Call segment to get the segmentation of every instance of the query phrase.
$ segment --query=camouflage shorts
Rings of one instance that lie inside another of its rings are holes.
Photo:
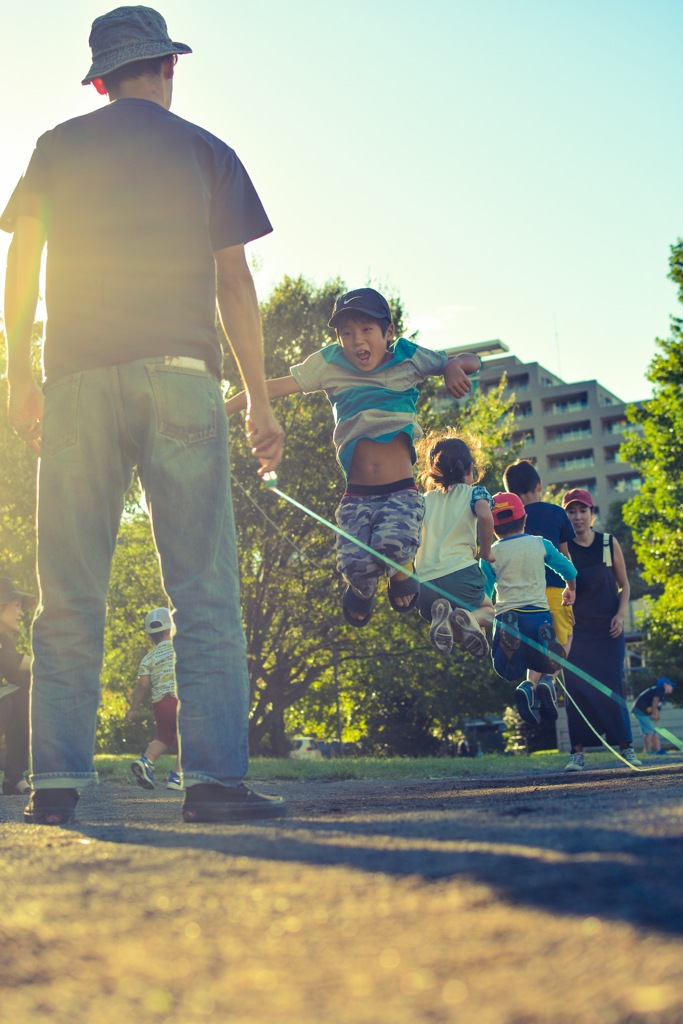
[[[424,515],[424,498],[418,491],[407,489],[388,494],[363,496],[344,496],[336,512],[336,522],[341,529],[378,553],[403,566],[413,561],[421,540],[421,528]],[[381,575],[391,576],[398,570],[346,538],[337,534],[337,568],[347,581],[365,597],[371,596]]]

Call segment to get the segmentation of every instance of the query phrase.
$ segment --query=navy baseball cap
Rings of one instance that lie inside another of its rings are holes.
[[[661,677],[656,680],[655,686],[661,688],[662,688],[667,684],[671,686],[673,691],[675,688],[675,684],[672,680],[667,677]]]
[[[379,292],[372,288],[366,287],[347,292],[337,298],[328,326],[334,327],[343,313],[361,313],[379,320],[387,319],[391,323],[392,317],[388,302]]]

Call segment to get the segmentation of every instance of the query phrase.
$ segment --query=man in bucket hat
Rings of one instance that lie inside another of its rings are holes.
[[[166,590],[173,605],[186,821],[230,821],[285,813],[284,801],[260,796],[241,783],[247,772],[248,676],[239,597],[235,534],[230,491],[227,422],[221,395],[222,350],[215,329],[215,300],[251,399],[247,430],[262,473],[276,469],[284,440],[266,395],[259,310],[243,246],[272,230],[256,191],[235,152],[207,131],[170,113],[175,63],[190,47],[170,39],[163,16],[147,7],[121,7],[95,20],[91,34],[92,63],[84,79],[111,101],[104,108],[62,124],[40,138],[4,225],[15,228],[9,259],[5,316],[8,336],[11,424],[33,451],[41,450],[38,522],[41,605],[34,629],[32,717],[33,796],[24,817],[37,825],[72,822],[79,789],[96,782],[93,752],[108,579],[125,492],[136,468],[152,519]],[[46,240],[48,324],[44,347],[44,396],[31,374],[30,347],[41,256]]]

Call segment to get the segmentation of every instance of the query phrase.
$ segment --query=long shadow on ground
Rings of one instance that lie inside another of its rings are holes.
[[[606,917],[679,935],[683,930],[683,840],[681,836],[681,766],[671,767],[646,776],[599,771],[570,781],[562,777],[486,780],[450,780],[392,785],[368,783],[298,784],[292,786],[290,819],[236,826],[187,826],[178,821],[178,802],[165,794],[149,796],[123,786],[102,786],[92,807],[100,822],[73,826],[83,836],[106,842],[212,852],[230,857],[295,862],[317,867],[339,866],[402,877],[414,875],[428,881],[446,880],[485,883],[506,901],[573,915]],[[88,817],[94,797],[86,791],[81,802],[81,817]]]

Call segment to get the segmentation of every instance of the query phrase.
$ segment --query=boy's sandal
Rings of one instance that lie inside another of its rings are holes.
[[[412,611],[416,605],[419,593],[419,582],[412,577],[407,577],[403,579],[396,579],[395,575],[389,578],[387,594],[390,602],[395,610],[400,613],[407,613]],[[413,600],[406,606],[396,604],[395,597],[413,596]]]
[[[342,609],[345,620],[351,625],[355,627],[364,627],[370,620],[374,611],[375,598],[374,594],[367,598],[358,595],[352,587],[348,585],[344,592],[342,600]]]
[[[24,822],[31,824],[61,826],[72,824],[75,816],[75,808],[79,798],[78,790],[69,788],[59,789],[43,789],[32,792],[28,804],[23,812]]]

